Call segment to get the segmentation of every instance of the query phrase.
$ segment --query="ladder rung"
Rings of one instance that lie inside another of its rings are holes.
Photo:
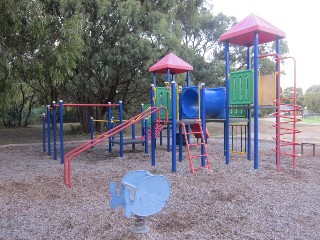
[[[199,155],[195,155],[189,156],[192,158],[203,157],[204,156],[208,157],[207,154],[203,154]]]
[[[202,134],[202,132],[188,132],[185,134]]]
[[[204,145],[204,143],[199,143],[195,144],[187,144],[190,146],[197,146]]]

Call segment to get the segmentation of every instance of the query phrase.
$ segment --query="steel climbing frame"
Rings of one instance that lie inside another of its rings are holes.
[[[56,138],[57,140],[56,131],[56,109],[59,108],[59,112],[60,132],[60,152],[61,164],[65,163],[64,162],[64,128],[63,123],[64,123],[63,119],[64,115],[64,107],[107,107],[110,111],[111,107],[115,107],[120,106],[120,101],[119,104],[111,104],[110,102],[107,104],[69,104],[63,103],[63,99],[62,101],[61,99],[57,105],[55,101],[52,102],[52,106],[51,108],[49,104],[47,107],[47,114],[48,136],[48,155],[51,155],[51,140],[50,142],[51,137],[50,133],[51,117],[53,118],[53,129],[54,159],[57,160],[57,155]],[[52,113],[51,115],[51,111],[52,109]]]
[[[295,112],[301,108],[296,105],[296,61],[294,57],[282,56],[276,53],[272,54],[260,55],[259,58],[274,57],[276,61],[277,70],[277,74],[276,78],[277,82],[276,87],[277,87],[277,91],[275,103],[276,103],[277,109],[274,115],[276,118],[276,123],[272,125],[276,128],[276,133],[273,137],[276,141],[276,146],[272,148],[276,155],[276,167],[277,171],[280,171],[280,155],[292,156],[292,166],[294,170],[296,166],[296,157],[300,155],[296,151],[296,147],[299,143],[296,142],[296,133],[299,133],[300,131],[296,129],[296,122],[301,121],[298,119]],[[293,96],[286,98],[282,98],[280,94],[281,90],[280,85],[281,81],[280,74],[281,71],[280,66],[281,61],[288,59],[293,59],[294,69],[294,79]],[[281,150],[281,147],[285,147],[288,146],[292,146],[292,153],[288,153]],[[280,139],[285,135],[292,135],[292,141],[288,140]],[[293,111],[293,116],[286,116],[287,111]],[[293,109],[290,110],[283,109],[283,106],[288,106]],[[292,124],[292,127],[284,127],[285,124]],[[289,101],[293,101],[293,103],[284,103],[285,100]],[[285,119],[282,122],[281,119]]]

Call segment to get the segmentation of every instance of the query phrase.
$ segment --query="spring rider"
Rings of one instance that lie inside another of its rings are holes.
[[[115,181],[110,183],[110,194],[111,196],[110,205],[112,209],[116,209],[117,204],[118,205],[125,209],[125,217],[130,218],[132,214],[136,216],[135,226],[131,229],[134,233],[145,233],[149,231],[149,227],[145,224],[145,217],[152,215],[161,211],[164,207],[170,195],[170,185],[166,177],[159,175],[154,175],[144,170],[137,170],[126,174],[121,181],[120,186],[120,194],[117,196],[116,185]]]

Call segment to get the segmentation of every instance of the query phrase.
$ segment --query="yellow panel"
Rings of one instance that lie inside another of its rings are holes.
[[[273,106],[275,105],[274,101],[276,97],[276,86],[275,75],[273,74],[269,75],[267,75],[261,76],[259,78],[259,90],[258,88],[259,104],[261,106]]]

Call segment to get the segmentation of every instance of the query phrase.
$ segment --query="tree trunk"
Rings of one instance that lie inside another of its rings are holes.
[[[89,133],[90,131],[90,117],[93,116],[93,110],[91,106],[91,108],[87,107],[79,107],[78,110],[78,115],[80,123],[81,128],[84,133]]]

